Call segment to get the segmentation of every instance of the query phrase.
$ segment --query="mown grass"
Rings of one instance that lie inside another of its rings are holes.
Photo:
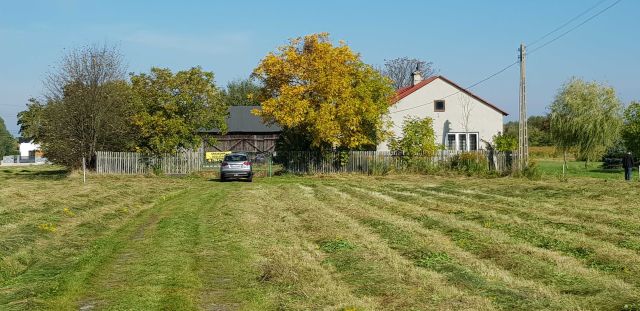
[[[624,172],[621,168],[617,169],[606,169],[602,168],[602,162],[590,162],[585,166],[585,161],[572,161],[567,162],[566,178],[588,177],[611,180],[624,180]],[[558,158],[537,158],[533,160],[542,174],[550,178],[556,177],[560,178],[562,175],[563,160]],[[638,181],[637,169],[634,169],[633,174],[635,178],[634,181]]]
[[[573,176],[570,180],[502,178],[489,179],[447,176],[395,176],[375,177],[356,175],[313,177],[282,176],[246,182],[220,183],[202,175],[183,178],[90,175],[88,183],[83,185],[81,175],[54,167],[0,169],[0,310],[92,309],[97,310],[613,310],[629,309],[640,304],[640,199],[637,184],[611,178],[604,179]]]

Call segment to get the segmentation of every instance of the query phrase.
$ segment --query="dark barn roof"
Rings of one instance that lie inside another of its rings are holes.
[[[254,109],[260,109],[260,106],[231,106],[229,109],[229,115],[227,119],[227,134],[238,133],[279,133],[283,130],[277,125],[268,125],[263,123],[261,117],[255,115],[250,112]],[[220,133],[220,129],[212,129],[210,130],[201,130],[200,133],[212,133],[216,134]]]

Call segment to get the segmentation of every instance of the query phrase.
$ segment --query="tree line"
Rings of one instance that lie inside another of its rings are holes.
[[[46,156],[53,162],[71,167],[80,167],[83,157],[91,164],[97,150],[132,151],[155,155],[185,148],[196,148],[202,145],[198,130],[216,128],[225,131],[228,107],[232,105],[262,106],[253,112],[267,122],[284,128],[276,149],[297,150],[373,150],[381,141],[391,138],[395,146],[414,152],[430,152],[439,146],[425,142],[434,140],[431,122],[423,120],[407,120],[405,128],[410,135],[405,139],[391,137],[387,112],[397,89],[411,85],[411,73],[418,70],[425,78],[438,73],[431,62],[406,57],[387,60],[380,69],[367,64],[344,41],[334,45],[326,32],[295,38],[264,57],[253,71],[250,78],[232,81],[223,89],[216,85],[213,72],[205,71],[199,66],[176,72],[163,68],[153,67],[148,72],[127,74],[121,54],[111,46],[87,46],[69,52],[46,78],[43,98],[29,100],[26,110],[18,114],[21,135],[40,144]],[[529,117],[529,134],[531,145],[554,145],[565,154],[574,153],[587,160],[594,160],[612,146],[623,144],[627,149],[640,153],[640,104],[632,103],[624,111],[612,88],[598,83],[572,79],[563,86],[550,106],[548,115]],[[502,134],[493,139],[498,150],[513,150],[517,148],[517,123],[508,122]]]
[[[613,87],[595,81],[590,82],[577,78],[572,78],[560,88],[553,101],[548,108],[548,114],[540,116],[530,116],[527,121],[528,127],[529,146],[553,146],[562,154],[565,161],[568,155],[573,155],[577,159],[585,162],[599,160],[604,156],[621,157],[623,153],[629,151],[640,156],[640,102],[634,101],[625,106],[618,98]],[[512,150],[517,148],[519,124],[515,120],[504,124],[504,132],[497,139],[504,149]]]
[[[17,140],[15,139],[7,129],[3,119],[0,116],[0,160],[7,155],[13,155],[17,154],[18,144]]]
[[[416,66],[427,75],[434,73],[430,63],[415,59],[404,58],[387,61],[382,71],[367,64],[343,42],[334,45],[325,32],[296,38],[261,60],[249,79],[231,81],[224,90],[215,84],[214,74],[197,67],[175,72],[165,68],[152,67],[148,72],[127,74],[122,55],[115,47],[94,45],[78,48],[66,54],[47,76],[42,97],[29,99],[26,109],[18,114],[18,123],[22,137],[39,143],[47,158],[55,163],[74,168],[81,166],[84,158],[93,167],[95,152],[99,150],[132,151],[153,155],[175,151],[181,148],[198,148],[202,142],[198,130],[215,128],[225,130],[228,107],[232,105],[261,105],[262,109],[255,112],[267,122],[280,124],[284,132],[279,144],[296,149],[371,149],[388,134],[385,129],[388,122],[384,117],[396,87],[401,87],[408,83],[405,79]]]
[[[156,154],[172,151],[178,148],[192,148],[201,143],[196,131],[201,128],[225,127],[226,104],[222,98],[222,91],[214,84],[214,74],[197,67],[177,72],[162,68],[151,68],[148,73],[126,75],[122,57],[115,48],[107,46],[87,46],[72,51],[64,56],[54,71],[47,75],[43,99],[30,99],[26,110],[17,114],[21,135],[40,144],[47,158],[55,163],[71,167],[80,167],[83,158],[91,163],[97,150],[134,151]]]

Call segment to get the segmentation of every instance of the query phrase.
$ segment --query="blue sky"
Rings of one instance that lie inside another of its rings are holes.
[[[68,49],[92,43],[106,43],[119,45],[131,72],[148,71],[152,65],[179,70],[198,65],[215,73],[218,85],[224,85],[230,80],[247,77],[263,56],[293,37],[316,32],[329,32],[334,40],[345,40],[368,63],[379,66],[386,59],[405,56],[432,61],[442,74],[463,86],[468,86],[516,60],[518,44],[531,42],[595,4],[599,0],[477,1],[452,0],[448,1],[312,1],[81,1],[77,0],[25,1],[0,0],[0,114],[12,133],[17,135],[16,114],[24,108],[28,98],[41,96],[44,76]],[[614,87],[625,104],[635,99],[640,101],[640,40],[638,40],[640,0],[624,0],[616,6],[568,35],[530,56],[527,63],[527,70],[529,114],[543,114],[563,82],[573,76],[604,82]],[[518,71],[515,67],[475,88],[474,92],[510,113],[509,120],[517,117]],[[598,8],[604,8],[614,0],[607,0]]]

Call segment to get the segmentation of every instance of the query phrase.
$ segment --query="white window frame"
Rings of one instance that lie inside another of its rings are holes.
[[[446,138],[446,149],[448,150],[452,150],[452,151],[457,149],[457,137],[458,137],[456,133],[447,133]],[[449,135],[453,135],[454,136],[453,143],[453,149],[449,147],[451,147],[449,139]]]
[[[447,150],[454,151],[472,151],[481,150],[480,145],[480,137],[479,132],[448,132],[446,135]],[[470,134],[475,134],[476,136],[476,150],[470,150]],[[453,149],[449,149],[449,135],[455,135],[455,139],[454,144],[455,148]],[[461,150],[460,145],[460,138],[459,140],[460,135],[465,135],[466,143],[464,147],[464,150]]]

